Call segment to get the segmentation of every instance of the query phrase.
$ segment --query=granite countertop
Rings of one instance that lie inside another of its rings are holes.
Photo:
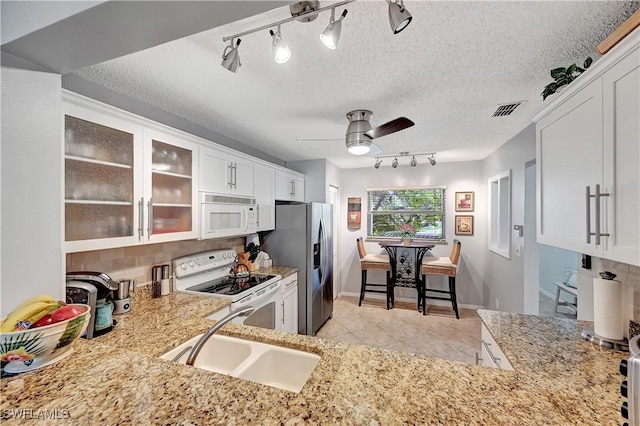
[[[225,325],[220,333],[317,353],[322,358],[301,393],[294,393],[162,360],[158,356],[210,327],[214,322],[203,318],[227,304],[225,300],[177,293],[159,298],[135,296],[132,312],[116,317],[119,321],[114,331],[90,341],[79,339],[73,344],[74,352],[64,360],[36,371],[3,378],[0,382],[0,413],[7,424],[24,423],[18,416],[27,414],[45,423],[84,425],[91,424],[174,424],[197,425],[226,424],[443,424],[486,424],[550,425],[571,424],[612,425],[621,423],[618,364],[626,355],[598,348],[578,337],[583,324],[573,321],[482,310],[478,313],[515,369],[511,372],[428,357],[232,324]],[[58,420],[45,420],[46,415],[57,416]]]

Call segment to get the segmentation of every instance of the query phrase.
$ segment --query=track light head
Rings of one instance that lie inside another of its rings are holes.
[[[410,162],[411,167],[416,167],[417,165],[417,161],[415,157],[415,154],[412,158],[412,160]]]
[[[383,159],[380,159],[376,158],[376,161],[374,165],[374,168],[377,169],[380,167],[382,160]]]
[[[412,19],[412,16],[404,6],[403,0],[395,1],[391,2],[390,0],[387,0],[389,7],[389,20],[391,28],[394,34],[397,34],[402,31],[408,26]]]
[[[222,57],[222,62],[221,64],[223,67],[231,72],[236,73],[241,65],[240,58],[238,51],[238,47],[242,39],[238,39],[236,44],[234,48],[234,41],[232,38],[230,45],[225,47]]]
[[[270,33],[273,39],[272,44],[272,49],[275,62],[280,64],[285,63],[289,60],[291,56],[291,52],[287,44],[283,41],[281,36],[280,25],[278,25],[277,29],[277,33],[275,33],[270,29]]]
[[[392,162],[392,164],[391,164],[393,168],[397,168],[398,164],[398,161],[396,156]]]
[[[332,8],[330,22],[323,32],[320,36],[322,43],[328,48],[334,50],[336,49],[341,33],[341,23],[344,18],[347,14],[349,12],[345,9],[340,17],[337,21],[334,20],[335,8]]]
[[[436,164],[436,161],[434,156],[432,153],[432,155],[429,159],[430,164],[433,166],[437,165]]]

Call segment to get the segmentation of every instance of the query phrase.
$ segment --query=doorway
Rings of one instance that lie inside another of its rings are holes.
[[[333,247],[332,257],[333,273],[333,295],[334,301],[339,295],[339,268],[337,267],[338,257],[338,246],[337,242],[338,240],[337,236],[338,226],[340,206],[339,205],[339,190],[336,186],[329,185],[330,203],[333,205],[334,215],[332,223]]]
[[[536,240],[537,235],[536,218],[536,161],[532,160],[525,163],[525,192],[523,246],[523,258],[524,266],[523,270],[524,278],[524,314],[539,315],[540,258],[539,247]]]

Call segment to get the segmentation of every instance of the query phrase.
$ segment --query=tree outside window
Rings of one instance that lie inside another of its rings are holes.
[[[401,238],[406,235],[407,230],[412,229],[413,233],[412,238],[419,238],[429,240],[445,240],[445,187],[428,187],[421,188],[368,189],[368,209],[367,213],[368,229],[368,237],[381,239],[388,238]]]

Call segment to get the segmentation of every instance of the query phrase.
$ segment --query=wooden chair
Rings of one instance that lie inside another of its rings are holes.
[[[361,286],[359,302],[360,307],[366,292],[386,294],[386,305],[389,310],[390,306],[392,294],[391,267],[389,255],[367,254],[362,237],[357,237],[357,247],[360,260],[361,274]],[[367,270],[381,270],[386,271],[386,284],[372,283],[367,283]],[[386,290],[375,290],[380,287],[384,287]],[[375,289],[368,289],[371,287]]]
[[[458,310],[455,283],[456,276],[461,250],[461,244],[459,240],[454,240],[452,248],[449,257],[424,257],[422,261],[421,270],[422,278],[419,291],[419,306],[422,302],[423,314],[426,315],[426,299],[434,299],[451,301],[453,309],[458,320],[459,314]],[[443,275],[449,277],[449,290],[439,290],[426,288],[426,284],[425,275]],[[449,296],[427,296],[427,292],[446,294]]]

